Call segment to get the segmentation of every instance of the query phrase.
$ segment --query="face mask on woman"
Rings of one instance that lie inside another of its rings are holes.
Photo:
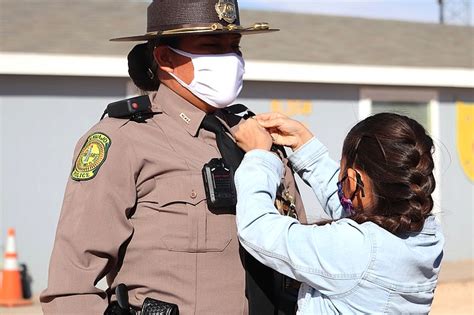
[[[224,108],[232,104],[240,93],[243,83],[243,75],[245,71],[245,64],[243,58],[236,53],[218,54],[193,54],[170,47],[169,48],[177,54],[187,57],[191,59],[194,67],[194,78],[190,84],[187,84],[173,73],[168,73],[179,83],[196,96],[210,105],[217,108]]]

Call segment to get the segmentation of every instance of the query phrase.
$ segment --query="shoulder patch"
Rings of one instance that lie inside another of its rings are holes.
[[[89,180],[95,177],[99,169],[106,159],[108,150],[111,146],[111,142],[110,138],[106,135],[102,133],[94,133],[89,136],[86,142],[80,152],[77,158],[74,167],[70,177],[74,180],[80,181]]]

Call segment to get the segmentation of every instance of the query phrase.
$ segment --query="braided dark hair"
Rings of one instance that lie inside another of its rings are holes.
[[[360,122],[351,129],[344,142],[342,155],[346,162],[346,167],[356,168],[365,172],[371,180],[374,194],[374,205],[367,211],[357,211],[351,218],[359,223],[370,221],[397,235],[409,232],[421,231],[425,220],[430,214],[433,207],[433,200],[431,195],[435,188],[435,181],[433,173],[434,165],[432,155],[434,150],[433,141],[422,126],[414,120],[405,116],[391,113],[381,113],[370,117]]]
[[[168,45],[174,47],[178,46],[179,38],[175,37],[167,37],[158,40],[154,40],[144,43],[136,45],[129,53],[127,59],[128,59],[129,75],[136,86],[143,91],[154,91],[158,90],[160,83],[157,73],[158,68],[153,55],[153,50],[158,44],[163,45]]]

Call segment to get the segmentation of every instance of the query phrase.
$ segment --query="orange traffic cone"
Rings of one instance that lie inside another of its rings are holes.
[[[32,300],[28,300],[23,298],[22,290],[20,269],[18,264],[15,243],[15,231],[11,227],[8,231],[8,234],[5,249],[4,266],[2,278],[2,285],[0,291],[0,305],[11,307],[15,306],[28,305],[32,304]]]

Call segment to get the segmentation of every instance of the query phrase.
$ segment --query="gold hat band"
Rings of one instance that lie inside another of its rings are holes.
[[[150,36],[165,35],[170,35],[182,33],[203,32],[208,31],[225,30],[229,31],[240,30],[265,30],[269,29],[269,24],[264,22],[259,23],[255,23],[253,26],[245,28],[234,24],[230,24],[225,26],[219,23],[214,23],[208,26],[201,26],[180,28],[162,31],[149,32],[145,34]]]

